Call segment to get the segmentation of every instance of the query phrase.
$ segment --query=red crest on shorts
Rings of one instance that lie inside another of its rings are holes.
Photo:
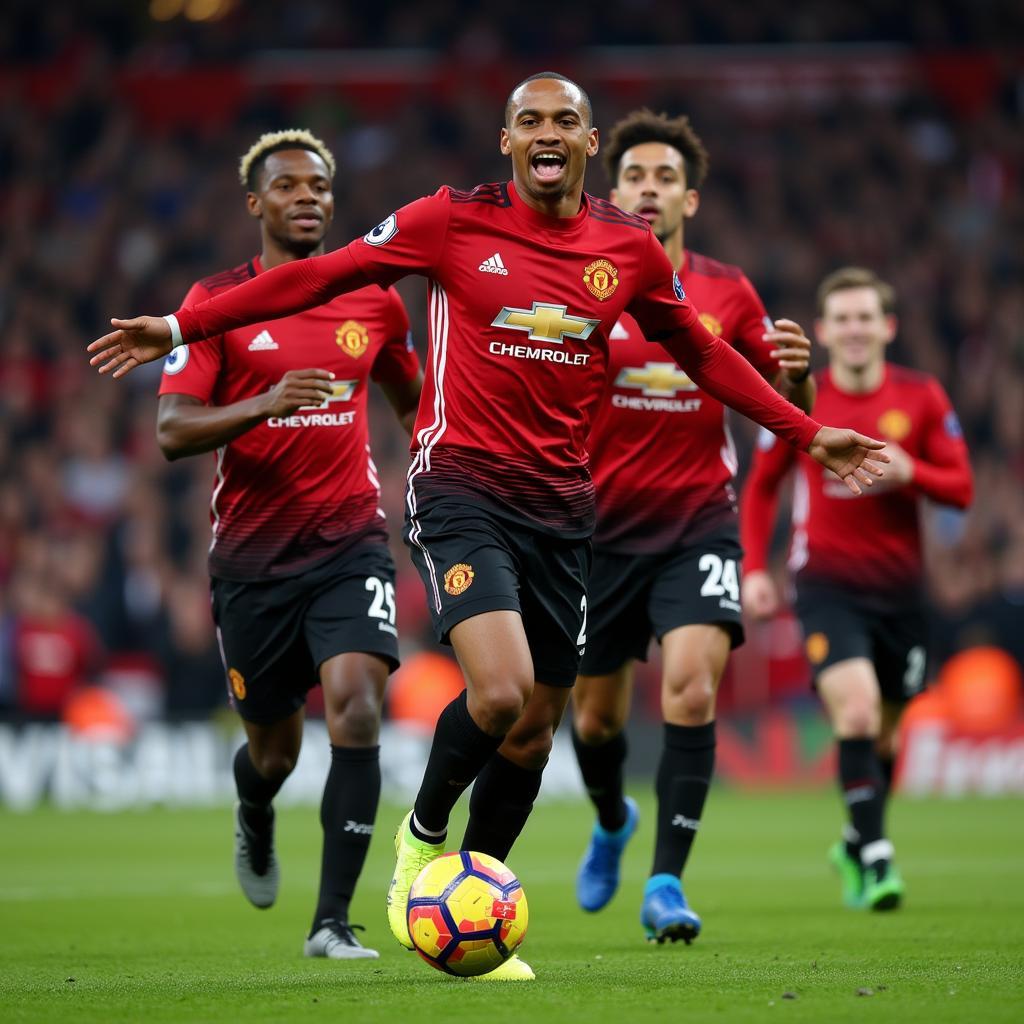
[[[446,570],[444,577],[444,589],[450,596],[458,596],[468,589],[472,583],[475,575],[474,571],[470,565],[463,563],[459,563]]]

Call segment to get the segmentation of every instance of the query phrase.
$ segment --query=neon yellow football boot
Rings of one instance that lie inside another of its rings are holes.
[[[410,950],[414,949],[407,923],[407,908],[410,888],[421,870],[444,852],[444,843],[430,844],[422,841],[413,836],[409,827],[412,814],[411,810],[403,819],[395,835],[396,864],[387,895],[387,908],[388,922],[393,935],[400,944]]]
[[[531,967],[515,953],[510,958],[492,971],[482,975],[474,976],[471,980],[480,981],[535,981],[535,974]]]

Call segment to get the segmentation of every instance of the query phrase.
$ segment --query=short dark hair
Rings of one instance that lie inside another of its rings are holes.
[[[817,299],[818,317],[823,316],[826,299],[835,292],[864,287],[875,289],[879,297],[883,313],[888,316],[896,312],[896,296],[894,288],[882,279],[873,271],[867,268],[854,266],[847,266],[838,269],[827,276],[820,284],[817,291]]]
[[[590,99],[586,91],[574,80],[560,73],[551,71],[537,72],[521,81],[509,92],[505,107],[505,123],[507,128],[511,123],[513,95],[523,86],[537,80],[549,79],[566,82],[578,89],[581,95],[588,129],[593,126],[593,112]]]
[[[677,150],[684,159],[687,187],[697,189],[701,187],[706,177],[709,164],[709,156],[700,138],[692,127],[686,114],[670,119],[666,113],[655,113],[647,108],[642,108],[629,114],[613,126],[603,147],[603,157],[607,173],[613,186],[618,179],[620,163],[625,153],[636,145],[652,142],[661,142]]]

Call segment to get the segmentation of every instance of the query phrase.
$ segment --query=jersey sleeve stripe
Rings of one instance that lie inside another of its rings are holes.
[[[503,208],[511,206],[511,200],[505,183],[496,183],[492,184],[480,185],[469,191],[451,189],[449,194],[452,202],[461,203],[483,203]]]
[[[255,276],[251,262],[242,266],[217,273],[201,280],[199,284],[211,292],[231,288]]]
[[[217,502],[226,480],[223,466],[228,446],[222,445],[217,450],[215,484],[211,497],[211,540],[208,551],[212,552],[217,542],[220,523],[220,515],[217,506]]]
[[[649,228],[647,221],[618,207],[608,201],[588,195],[592,216],[599,220],[610,223],[620,223],[641,229]]]
[[[415,489],[415,479],[420,473],[429,470],[430,450],[445,431],[447,423],[444,393],[444,378],[447,356],[448,326],[448,299],[444,289],[438,282],[432,282],[430,294],[430,311],[432,343],[432,366],[434,382],[434,418],[432,423],[420,431],[417,439],[420,446],[410,467],[407,477],[407,506],[412,524],[409,533],[409,541],[420,550],[430,571],[431,585],[435,609],[441,612],[441,601],[436,568],[427,549],[420,539],[421,529],[416,518],[417,504]]]
[[[592,209],[589,215],[594,219],[606,223],[631,227],[640,230],[649,230],[649,226],[646,221],[638,219],[624,219],[616,217],[605,216],[604,214]]]

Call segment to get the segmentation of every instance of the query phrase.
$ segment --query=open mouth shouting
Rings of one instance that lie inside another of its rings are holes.
[[[539,185],[544,186],[560,183],[564,177],[567,160],[565,153],[555,150],[539,150],[531,156],[530,165],[533,178]]]

